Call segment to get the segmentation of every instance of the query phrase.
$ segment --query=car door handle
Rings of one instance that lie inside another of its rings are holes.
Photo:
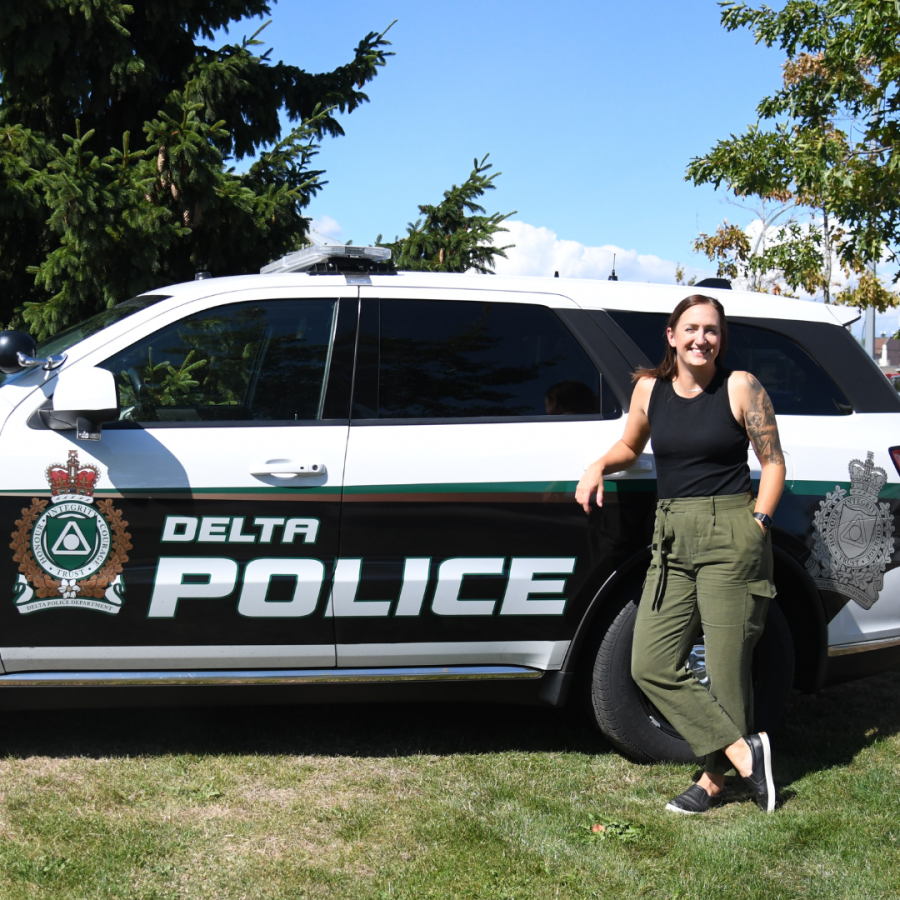
[[[309,476],[323,476],[327,474],[326,466],[322,463],[316,462],[302,462],[286,459],[270,459],[250,466],[250,473],[255,476],[272,476],[282,478]]]
[[[653,472],[653,464],[651,460],[639,459],[629,469],[613,473],[605,476],[605,479],[617,479],[626,478],[630,476],[637,476],[648,473]]]

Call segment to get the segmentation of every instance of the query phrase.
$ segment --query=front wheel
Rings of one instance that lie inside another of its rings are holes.
[[[639,761],[700,762],[684,739],[644,695],[631,677],[631,655],[637,608],[636,598],[630,598],[610,617],[591,648],[590,707],[597,725],[606,738],[621,751]],[[793,642],[787,621],[777,602],[771,602],[763,634],[755,648],[753,664],[754,692],[754,719],[756,730],[770,730],[775,727],[785,708],[793,682],[794,662]],[[701,634],[688,663],[701,680],[705,676],[703,643]]]

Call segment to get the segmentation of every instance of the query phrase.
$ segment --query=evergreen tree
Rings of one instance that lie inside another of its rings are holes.
[[[506,258],[505,250],[513,245],[495,246],[492,235],[509,230],[500,224],[515,212],[486,214],[485,210],[477,201],[486,191],[495,189],[494,180],[501,173],[485,174],[492,168],[487,155],[480,161],[474,159],[472,172],[464,183],[444,192],[444,200],[437,205],[420,205],[419,210],[424,218],[408,224],[406,236],[389,243],[382,243],[380,234],[376,241],[377,245],[392,248],[394,266],[399,270],[422,271],[465,272],[470,270],[492,275],[496,256]]]
[[[384,34],[369,33],[359,44],[350,63],[316,76],[258,54],[258,35],[214,50],[198,42],[244,17],[269,14],[269,0],[134,0],[127,5],[116,0],[0,0],[0,323],[27,324],[38,338],[137,292],[192,277],[199,268],[217,275],[247,273],[303,243],[309,221],[301,213],[323,182],[311,165],[319,136],[344,134],[334,113],[353,110],[369,99],[361,90],[390,56]],[[252,154],[258,157],[245,173],[237,174],[229,164]],[[281,112],[295,125],[285,137],[278,117]]]

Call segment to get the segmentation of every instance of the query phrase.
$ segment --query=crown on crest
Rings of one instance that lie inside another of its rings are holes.
[[[851,479],[850,494],[867,494],[876,499],[887,479],[887,473],[883,468],[874,466],[874,452],[868,451],[865,463],[859,460],[853,460],[848,466]]]
[[[79,500],[87,502],[93,502],[93,493],[100,476],[99,468],[92,465],[81,465],[78,459],[78,450],[70,450],[66,464],[52,464],[46,470],[46,476],[51,488],[51,499],[54,503],[67,500]]]

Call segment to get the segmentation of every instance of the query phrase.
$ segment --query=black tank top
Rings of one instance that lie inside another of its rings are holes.
[[[696,396],[683,398],[676,394],[671,382],[657,378],[652,390],[648,408],[652,446],[657,468],[658,493],[659,499],[737,494],[751,491],[750,473],[747,458],[749,440],[745,430],[736,420],[731,410],[728,394],[728,379],[731,371],[718,368],[710,384]]]

